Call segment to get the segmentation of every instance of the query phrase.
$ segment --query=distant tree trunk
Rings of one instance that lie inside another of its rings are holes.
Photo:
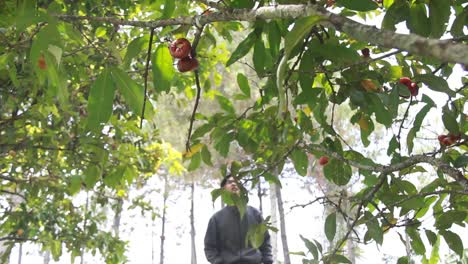
[[[87,191],[86,197],[86,201],[84,213],[83,231],[85,234],[86,230],[87,222],[87,217],[89,202],[89,194]],[[84,264],[84,257],[85,247],[83,244],[81,247],[81,257],[80,264]]]
[[[18,260],[18,264],[21,264],[22,263],[23,243],[19,243],[19,247]]]
[[[275,185],[277,199],[279,216],[280,224],[281,238],[283,250],[284,260],[284,264],[291,264],[291,262],[289,254],[289,249],[287,239],[287,235],[285,219],[283,203],[281,192],[281,189],[279,185]]]
[[[121,198],[120,197],[117,201],[116,209],[114,218],[113,227],[114,235],[117,237],[119,237],[119,232],[121,216],[123,204],[123,199]]]
[[[162,222],[162,226],[160,240],[161,238],[160,251],[160,264],[164,264],[164,250],[165,234],[166,214],[166,209],[169,189],[168,186],[168,177],[167,173],[164,173],[164,181],[165,187],[164,185],[163,203]]]
[[[261,181],[259,180],[257,187],[257,193],[259,201],[259,209],[262,214],[263,212],[263,201],[262,197],[263,195],[261,185]]]
[[[194,208],[194,196],[195,184],[192,176],[191,189],[191,203],[190,218],[191,230],[190,234],[191,236],[191,264],[197,264],[196,250],[195,237],[196,233],[195,230],[195,226],[194,221],[195,223]]]
[[[50,262],[50,252],[51,251],[47,250],[44,252],[44,255],[43,264],[49,264]]]
[[[274,183],[270,183],[270,205],[271,209],[270,210],[272,226],[277,227],[278,220],[277,213],[277,198],[276,194],[275,185]],[[272,247],[272,251],[273,259],[275,264],[277,263],[278,250],[278,246],[277,243],[278,239],[277,232],[271,232],[270,235],[271,235],[270,239]]]

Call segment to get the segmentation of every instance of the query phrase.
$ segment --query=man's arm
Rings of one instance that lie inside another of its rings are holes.
[[[208,261],[212,264],[222,264],[222,260],[218,249],[217,232],[216,222],[214,217],[212,217],[209,222],[207,230],[205,235],[204,242],[204,247],[205,255]]]

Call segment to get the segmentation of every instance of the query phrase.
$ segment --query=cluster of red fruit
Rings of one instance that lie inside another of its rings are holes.
[[[198,61],[192,54],[192,50],[191,43],[187,39],[183,38],[179,38],[171,43],[169,46],[169,50],[172,57],[178,59],[177,65],[177,69],[181,72],[185,72],[192,71],[197,69],[199,65]]]
[[[417,84],[417,83],[411,81],[411,79],[407,77],[402,77],[401,79],[400,77],[399,83],[403,84],[404,85],[409,89],[411,96],[415,96],[419,94],[418,93],[419,88]],[[401,96],[404,97],[406,96]]]
[[[451,133],[450,133],[446,135],[440,135],[439,134],[438,139],[441,145],[449,146],[455,143],[461,139],[461,135],[455,135]]]

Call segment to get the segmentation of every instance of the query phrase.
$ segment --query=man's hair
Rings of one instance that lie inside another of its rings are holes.
[[[227,174],[222,180],[220,184],[221,189],[222,188],[226,185],[227,181],[227,180],[231,177],[233,176],[231,174]]]

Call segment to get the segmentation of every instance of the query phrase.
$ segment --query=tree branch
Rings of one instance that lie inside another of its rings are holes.
[[[192,25],[198,19],[199,24],[202,25],[214,22],[231,21],[254,21],[258,19],[288,19],[309,16],[321,16],[323,19],[321,23],[325,26],[329,27],[333,27],[355,39],[388,48],[394,48],[407,51],[415,55],[432,57],[444,62],[450,62],[468,64],[468,46],[463,43],[457,43],[451,40],[442,40],[425,38],[414,34],[401,34],[388,30],[379,29],[375,27],[362,24],[345,17],[330,12],[322,7],[315,5],[277,5],[275,6],[265,6],[254,10],[246,9],[235,9],[230,11],[220,12],[215,12],[201,16],[183,17],[151,21],[133,21],[125,20],[113,17],[99,17],[85,16],[63,15],[56,14],[55,16],[60,19],[66,21],[76,21],[83,20],[129,26],[154,28],[175,25]]]
[[[394,164],[388,166],[379,164],[371,165],[365,165],[355,161],[349,160],[338,154],[324,147],[319,145],[310,144],[306,146],[306,147],[313,151],[320,151],[325,153],[329,156],[335,158],[344,162],[356,168],[377,172],[385,173],[389,173],[401,170],[420,163],[426,163],[430,164],[439,169],[451,177],[459,183],[466,190],[468,190],[468,179],[464,176],[462,172],[452,167],[440,159],[434,157],[422,155],[417,155],[411,156],[406,159]]]

